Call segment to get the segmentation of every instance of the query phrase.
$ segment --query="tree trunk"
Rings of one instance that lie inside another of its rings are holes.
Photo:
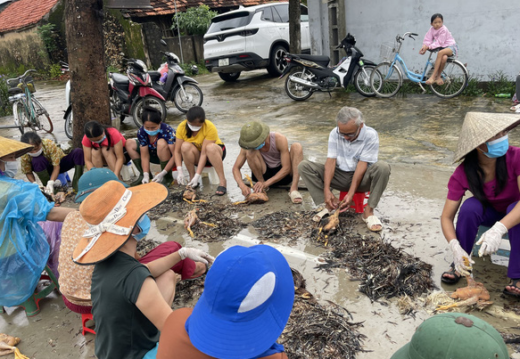
[[[103,4],[101,0],[65,0],[65,20],[66,36],[71,82],[71,100],[74,117],[73,136],[73,148],[80,147],[83,136],[85,123],[91,120],[95,120],[108,126],[111,122],[109,106],[108,89],[106,78],[102,23],[102,15]]]
[[[301,34],[300,21],[301,13],[300,4],[300,0],[289,0],[289,25],[290,47],[290,53],[301,53]]]

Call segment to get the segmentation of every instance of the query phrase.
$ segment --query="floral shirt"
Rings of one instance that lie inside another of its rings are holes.
[[[47,139],[42,139],[43,156],[54,166],[59,166],[61,160],[65,155],[62,149],[55,144],[53,140]],[[21,170],[23,174],[32,173],[32,157],[28,155],[30,154],[26,154],[21,157]]]
[[[176,133],[174,129],[170,126],[163,122],[162,121],[158,135],[154,142],[150,142],[149,136],[145,130],[143,126],[138,130],[137,137],[139,144],[143,147],[148,146],[148,151],[149,149],[150,154],[157,154],[157,143],[159,139],[163,139],[170,145],[175,143],[175,139]]]

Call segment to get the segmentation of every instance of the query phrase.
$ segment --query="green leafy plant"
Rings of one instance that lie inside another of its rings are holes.
[[[208,5],[201,5],[198,7],[193,7],[189,8],[186,12],[179,13],[174,15],[172,29],[191,35],[204,35],[208,28],[211,22],[211,19],[217,15],[217,11],[211,11]]]
[[[61,66],[58,64],[52,64],[49,70],[49,76],[52,80],[53,79],[60,77],[62,75]]]
[[[57,47],[55,39],[53,35],[54,29],[56,27],[53,23],[48,23],[37,28],[37,32],[41,39],[44,44],[45,47],[49,53],[51,53],[56,50],[57,50]]]
[[[482,87],[480,83],[476,77],[470,76],[468,83],[463,93],[463,95],[468,96],[481,96],[484,92]]]
[[[206,74],[211,73],[207,69],[203,63],[198,63],[191,61],[193,62],[183,64],[179,64],[184,71],[185,71],[186,75],[190,76]],[[196,65],[198,68],[198,72],[195,74],[193,73],[192,68],[193,65]]]
[[[7,116],[12,114],[11,106],[10,105],[8,99],[9,96],[8,91],[8,86],[6,82],[6,80],[8,77],[4,75],[0,75],[0,116]]]
[[[491,80],[487,84],[487,95],[492,96],[497,94],[508,93],[512,96],[515,92],[515,83],[508,78],[503,71],[499,71],[489,76]]]

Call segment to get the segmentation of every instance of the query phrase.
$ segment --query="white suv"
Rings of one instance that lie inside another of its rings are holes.
[[[211,72],[218,72],[220,77],[226,81],[236,81],[242,72],[265,67],[272,76],[280,76],[286,66],[284,59],[285,54],[289,49],[289,4],[285,2],[260,5],[238,9],[214,17],[208,30],[204,37],[204,53],[205,65]],[[307,6],[301,5],[301,45],[302,53],[310,53],[310,38]]]

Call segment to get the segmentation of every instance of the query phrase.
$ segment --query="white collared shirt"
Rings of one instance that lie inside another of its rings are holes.
[[[378,161],[379,140],[377,132],[373,128],[363,125],[357,138],[353,141],[347,141],[339,132],[338,126],[336,127],[329,133],[328,150],[327,158],[331,158],[336,159],[336,167],[345,172],[354,172],[359,161],[367,162],[370,165]]]

